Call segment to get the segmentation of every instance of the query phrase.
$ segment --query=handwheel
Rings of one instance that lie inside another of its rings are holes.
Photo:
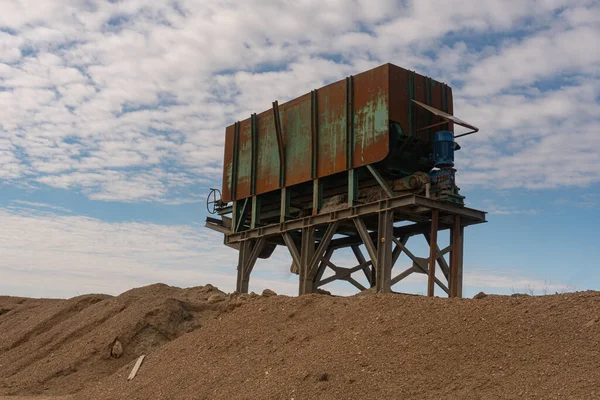
[[[214,214],[217,213],[217,208],[221,203],[221,193],[218,189],[214,188],[210,188],[210,191],[208,195],[206,203],[207,205],[207,210],[210,214]]]

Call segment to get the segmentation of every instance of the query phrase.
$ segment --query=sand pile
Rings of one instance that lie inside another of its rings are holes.
[[[39,393],[67,393],[86,386],[74,396],[83,399],[382,399],[578,398],[585,399],[600,398],[600,292],[586,292],[538,297],[481,296],[477,299],[454,300],[401,295],[372,295],[341,298],[322,295],[311,295],[294,298],[279,296],[247,298],[232,296],[223,302],[209,304],[203,289],[178,289],[152,286],[130,292],[118,297],[86,296],[66,301],[0,300],[1,309],[13,308],[0,316],[1,339],[12,338],[9,345],[0,349],[0,390],[24,394]],[[117,334],[122,337],[124,352],[120,359],[110,357],[107,347]],[[126,381],[136,358],[142,352],[148,355],[134,380]],[[5,334],[6,322],[11,313],[22,328]],[[28,319],[41,318],[35,309],[46,310],[44,322],[28,323]],[[118,317],[129,308],[139,310],[126,318]],[[156,343],[138,339],[143,332]],[[60,358],[62,367],[48,367],[56,362]],[[170,293],[162,296],[153,295],[155,291]],[[74,371],[64,368],[74,362]],[[25,339],[16,340],[18,330]],[[127,304],[126,296],[137,297]]]
[[[65,394],[75,392],[113,373],[142,354],[146,354],[185,333],[191,332],[221,313],[231,302],[229,298],[212,286],[183,289],[158,284],[129,291],[117,297],[102,295],[85,295],[66,300],[31,299],[4,297],[0,298],[0,394]]]

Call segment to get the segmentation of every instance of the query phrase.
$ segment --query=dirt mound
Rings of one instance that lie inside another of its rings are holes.
[[[0,309],[11,309],[0,316],[2,338],[12,338],[6,348],[0,351],[0,385],[7,393],[38,394],[47,386],[45,395],[77,392],[73,398],[90,399],[367,399],[396,398],[408,399],[553,398],[600,398],[600,292],[583,292],[560,295],[516,297],[490,295],[476,299],[447,299],[402,295],[367,295],[346,298],[312,294],[295,298],[283,296],[230,296],[200,288],[185,289],[154,286],[130,291],[118,297],[84,296],[66,301],[0,298]],[[123,355],[119,359],[111,358],[109,348],[117,335],[123,346]],[[137,355],[147,355],[135,379],[127,381]],[[27,328],[5,335],[7,317]],[[71,364],[75,367],[67,376],[57,375]],[[217,293],[219,301],[207,301]]]
[[[31,299],[0,297],[0,376],[0,394],[64,394],[73,393],[113,373],[139,356],[201,326],[207,321],[218,315],[230,305],[230,298],[212,286],[183,289],[158,284],[128,291],[117,297],[102,295],[85,295],[66,300]],[[207,301],[211,297],[220,297],[222,301]]]

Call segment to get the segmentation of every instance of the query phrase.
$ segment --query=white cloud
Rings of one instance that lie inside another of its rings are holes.
[[[78,293],[97,292],[117,294],[132,287],[158,282],[182,286],[198,285],[211,283],[227,291],[234,290],[237,259],[237,251],[223,247],[222,237],[200,226],[176,225],[162,225],[135,222],[109,223],[93,218],[80,216],[55,214],[45,205],[20,201],[18,207],[0,209],[0,222],[3,228],[0,234],[0,256],[2,263],[0,270],[0,288],[4,294],[44,296],[73,296]],[[289,268],[289,261],[277,252],[270,261],[258,261],[251,289],[259,291],[266,287],[272,287],[283,293],[294,294],[297,289],[297,282],[281,278]]]
[[[466,146],[464,168],[466,183],[481,183],[480,170],[499,179],[509,174],[513,186],[544,187],[587,184],[600,181],[598,174],[587,174],[579,162],[557,177],[554,170],[545,171],[525,161],[536,159],[534,142],[541,142],[545,158],[564,155],[564,143],[546,138],[556,129],[577,136],[576,142],[595,144],[592,133],[598,113],[598,52],[592,50],[600,35],[597,22],[598,6],[592,1],[476,1],[472,0],[401,2],[382,0],[276,2],[260,0],[237,3],[182,1],[45,1],[6,0],[0,7],[0,177],[18,182],[40,182],[60,188],[80,189],[95,199],[134,201],[171,201],[168,193],[180,184],[168,182],[185,174],[190,185],[198,184],[200,177],[215,181],[220,178],[224,125],[270,106],[272,101],[293,98],[325,83],[388,61],[455,83],[456,114],[475,119],[488,134],[472,140],[503,158],[501,165],[481,166],[476,149]],[[600,162],[581,148],[572,148],[564,162],[583,158],[591,170],[600,171]],[[484,48],[470,48],[471,38],[498,33],[505,39]],[[179,170],[152,183],[148,180],[167,164]],[[566,73],[570,79],[548,93],[543,86]],[[508,134],[520,142],[497,144],[489,137]]]
[[[97,292],[117,294],[130,288],[158,282],[185,287],[210,283],[228,292],[235,289],[237,257],[238,252],[223,245],[222,236],[199,225],[165,225],[137,222],[108,223],[95,218],[73,215],[68,210],[41,203],[16,201],[16,205],[0,209],[0,260],[0,290],[3,294],[42,297],[69,297],[84,293]],[[280,246],[268,260],[258,259],[250,281],[250,290],[259,292],[268,287],[282,294],[295,295],[298,289],[298,277],[289,272],[291,258]],[[505,292],[513,288],[519,290],[529,284],[541,289],[540,279],[531,279],[514,272],[508,273],[466,267],[465,274],[466,295],[479,291]],[[422,275],[412,274],[397,290],[422,293],[425,287]],[[337,252],[332,260],[340,267],[353,267],[357,262],[350,252]],[[338,294],[352,294],[357,291],[347,283],[335,283],[331,289]],[[397,273],[413,264],[410,260],[402,258],[394,269]],[[563,290],[564,285],[547,286],[552,290]]]

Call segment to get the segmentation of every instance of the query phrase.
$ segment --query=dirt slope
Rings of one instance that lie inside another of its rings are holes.
[[[228,302],[207,303],[207,298],[216,294],[226,298],[223,294],[209,285],[185,290],[158,284],[129,291],[117,297],[102,295],[85,295],[66,300],[33,299],[0,297],[0,394],[66,394],[75,392],[113,373],[142,353],[146,353],[185,333],[197,328],[220,313]],[[111,355],[116,339],[123,350]]]
[[[222,302],[209,304],[204,289],[178,289],[153,285],[117,297],[85,296],[65,301],[0,299],[0,309],[14,307],[0,316],[0,338],[12,337],[12,343],[18,342],[16,333],[4,334],[6,316],[20,323],[21,344],[11,350],[0,349],[0,392],[26,394],[65,394],[83,388],[73,398],[90,399],[469,399],[493,398],[586,399],[600,398],[600,292],[586,292],[538,297],[489,296],[479,299],[454,300],[398,295],[372,295],[347,298],[313,295],[292,298],[283,296],[247,298],[231,296]],[[116,334],[123,339],[124,355],[118,359],[111,358],[107,349]],[[76,360],[76,368],[56,376],[55,358]],[[127,382],[127,377],[138,355],[147,356],[135,379]],[[34,308],[51,310],[42,322],[27,324],[27,317],[35,318]],[[65,331],[78,332],[88,332],[69,342]],[[155,344],[136,339],[143,331]],[[202,310],[189,311],[192,307],[180,304],[202,304]],[[192,315],[189,326],[178,313]],[[158,330],[173,332],[161,339]],[[11,353],[23,346],[19,353],[25,360]],[[58,316],[70,312],[73,316],[66,318]],[[130,316],[120,318],[131,307]],[[78,315],[82,323],[74,323]]]

